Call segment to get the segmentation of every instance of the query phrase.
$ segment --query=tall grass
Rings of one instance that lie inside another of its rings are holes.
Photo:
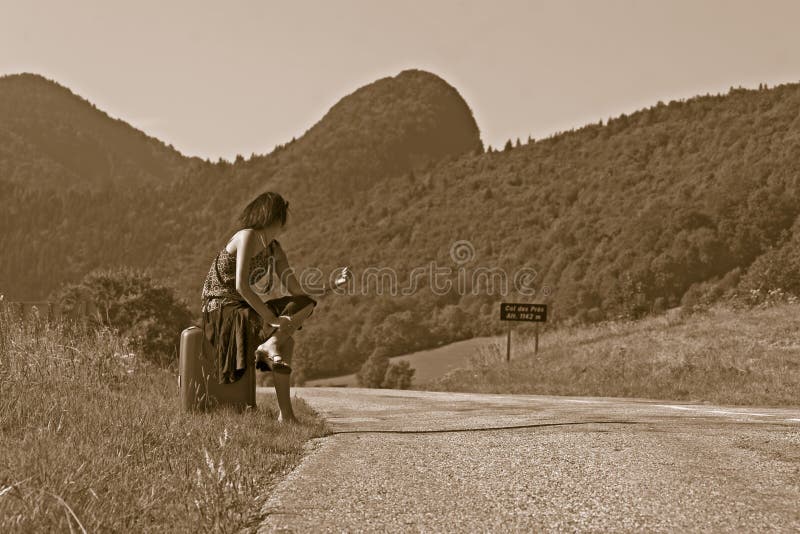
[[[260,509],[272,485],[298,462],[307,439],[325,434],[324,425],[300,398],[293,399],[302,425],[286,427],[275,422],[277,410],[273,395],[258,397],[258,409],[239,414],[228,408],[205,414],[184,414],[179,407],[176,374],[156,367],[132,353],[130,344],[105,328],[90,328],[77,323],[36,319],[22,321],[0,311],[0,531],[119,532],[236,532],[254,530],[262,519]]]
[[[724,404],[751,405],[800,406],[800,331],[797,326],[800,310],[798,303],[779,303],[770,306],[745,310],[722,304],[691,314],[671,314],[634,321],[609,321],[590,326],[566,327],[550,330],[540,336],[539,354],[534,354],[533,338],[522,325],[512,333],[512,361],[507,365],[505,342],[497,342],[474,354],[466,368],[455,370],[438,380],[426,385],[426,389],[469,392],[632,397],[700,401]]]

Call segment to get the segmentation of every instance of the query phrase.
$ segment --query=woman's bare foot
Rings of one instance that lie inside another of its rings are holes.
[[[293,416],[287,417],[283,417],[283,415],[279,413],[277,420],[278,423],[285,424],[299,424],[300,422],[297,418]]]

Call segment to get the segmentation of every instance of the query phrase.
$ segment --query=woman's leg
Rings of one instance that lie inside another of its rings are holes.
[[[292,325],[279,329],[272,334],[259,348],[265,352],[271,357],[280,356],[289,364],[290,358],[283,357],[282,351],[284,350],[282,346],[291,338],[295,331],[301,327],[305,319],[313,312],[316,302],[309,297],[302,296],[292,297],[292,300],[281,309],[281,315],[289,315],[292,319]]]
[[[303,323],[306,318],[311,314],[316,303],[313,299],[300,297],[292,299],[281,311],[281,315],[289,315],[292,319],[292,326],[280,329],[261,345],[270,357],[277,355],[281,357],[287,364],[291,362],[295,339],[291,336]],[[280,413],[278,420],[287,422],[296,421],[291,404],[290,389],[290,373],[272,372],[273,380]]]
[[[292,319],[292,325],[287,327],[278,329],[274,335],[278,337],[278,339],[289,339],[294,333],[303,323],[306,318],[312,313],[314,306],[310,302],[301,308],[290,305],[284,308],[282,315],[289,315]]]
[[[290,393],[290,373],[284,373],[272,372],[273,380],[280,413],[278,419],[280,421],[296,421],[291,404]],[[282,346],[283,355],[290,361],[294,345],[294,338],[289,338]]]
[[[279,329],[278,332],[265,342],[268,348],[268,354],[272,355],[273,351],[279,355],[284,362],[289,363],[291,362],[295,340],[292,336],[293,332],[298,328],[310,313],[312,307],[308,306],[292,316],[294,327],[286,329]],[[290,391],[290,373],[272,372],[273,380],[280,413],[278,420],[287,422],[296,421],[291,404]]]

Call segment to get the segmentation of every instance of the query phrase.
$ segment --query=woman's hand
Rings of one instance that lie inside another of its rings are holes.
[[[282,315],[274,319],[268,319],[262,318],[262,328],[265,334],[272,332],[275,328],[282,329],[293,326],[292,318],[286,315]]]
[[[344,267],[336,278],[332,286],[332,289],[335,289],[343,285],[347,284],[352,277],[352,273],[349,269],[349,267]]]
[[[294,326],[294,324],[291,316],[286,315],[282,315],[278,317],[278,324],[280,329],[285,329]]]
[[[322,296],[326,296],[332,293],[340,287],[347,284],[352,277],[352,271],[350,271],[349,267],[343,267],[335,278],[333,283],[329,284],[324,284],[321,286],[320,293],[315,294],[317,297]]]
[[[261,324],[262,336],[266,337],[274,331],[275,327],[271,323],[276,321],[261,317]]]

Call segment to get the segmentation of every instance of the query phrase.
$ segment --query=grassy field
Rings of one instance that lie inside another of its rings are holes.
[[[424,350],[390,358],[390,362],[407,361],[415,371],[412,381],[412,387],[416,387],[441,377],[453,370],[468,364],[471,356],[484,348],[489,346],[500,338],[487,336],[473,338],[452,343],[431,349]],[[334,386],[357,387],[356,374],[349,374],[336,377],[309,380],[303,385],[308,386]]]
[[[497,341],[479,350],[465,368],[452,371],[423,387],[430,390],[495,393],[640,397],[742,405],[783,406],[800,406],[800,304],[781,303],[762,308],[736,309],[722,304],[693,314],[672,314],[633,321],[611,321],[589,326],[548,330],[540,336],[539,353],[535,355],[530,329],[517,328],[512,335],[512,362],[505,363],[505,340]]]
[[[257,397],[258,409],[238,415],[230,409],[204,414],[183,414],[179,407],[176,375],[130,355],[129,345],[107,330],[90,330],[41,321],[20,322],[2,314],[0,318],[0,532],[253,532],[262,518],[261,507],[275,483],[299,462],[305,442],[328,432],[321,420],[298,398],[293,399],[301,425],[286,427],[275,422],[277,411],[274,394]]]

